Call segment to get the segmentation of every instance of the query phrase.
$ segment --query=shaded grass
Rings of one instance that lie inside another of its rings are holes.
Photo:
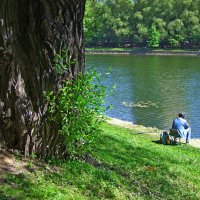
[[[30,174],[22,174],[16,175],[6,174],[3,178],[3,183],[0,187],[0,199],[10,199],[14,198],[19,199],[200,199],[200,177],[199,173],[200,165],[200,150],[187,145],[162,145],[157,142],[159,134],[155,135],[141,134],[142,127],[137,127],[131,130],[106,124],[102,126],[102,133],[96,139],[95,145],[91,154],[82,161],[66,161],[62,163],[56,161],[51,165],[45,165],[39,168]],[[148,130],[152,133],[152,128]],[[59,166],[55,170],[55,165]]]

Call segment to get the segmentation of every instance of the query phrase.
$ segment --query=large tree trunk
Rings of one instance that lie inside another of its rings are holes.
[[[84,70],[83,33],[83,20],[85,0],[0,0],[0,142],[7,146],[8,148],[20,150],[26,155],[35,152],[42,156],[61,156],[65,154],[65,148],[63,142],[62,136],[58,134],[57,127],[47,120],[47,104],[43,92],[57,89],[61,81],[66,78],[72,78],[79,72]],[[76,63],[70,65],[69,70],[60,77],[56,77],[54,66],[54,55],[64,49],[67,51],[69,62],[75,59]]]

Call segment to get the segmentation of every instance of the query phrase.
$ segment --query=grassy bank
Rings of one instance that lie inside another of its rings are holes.
[[[200,150],[184,144],[172,146],[166,146],[158,143],[159,131],[151,129],[145,129],[141,127],[137,127],[133,129],[128,129],[106,124],[102,128],[103,132],[98,137],[94,148],[90,156],[86,157],[83,161],[67,161],[61,164],[51,161],[52,164],[39,163],[34,160],[29,160],[26,167],[29,169],[30,173],[21,173],[17,175],[4,174],[0,180],[1,184],[0,189],[0,199],[48,199],[60,200],[73,199],[167,199],[200,199],[200,177],[199,173],[200,165]],[[145,132],[157,133],[152,135],[146,134],[141,134]],[[17,160],[20,161],[20,156]]]
[[[110,53],[133,54],[153,54],[158,55],[156,54],[166,55],[170,54],[171,55],[199,55],[199,49],[171,49],[173,48],[160,49],[140,48],[86,48],[86,53]]]

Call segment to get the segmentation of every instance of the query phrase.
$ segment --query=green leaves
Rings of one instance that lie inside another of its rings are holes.
[[[129,45],[134,46],[144,46],[147,40],[150,40],[148,36],[148,31],[153,23],[155,25],[157,30],[160,34],[160,43],[163,47],[188,46],[199,46],[199,31],[200,27],[199,6],[200,8],[199,0],[171,0],[167,1],[159,0],[139,0],[135,1],[129,0],[105,0],[103,1],[98,1],[92,4],[89,0],[86,5],[86,12],[84,20],[85,38],[86,45],[91,46],[109,46],[116,47]]]
[[[67,52],[64,50],[62,50],[60,54],[56,54],[54,61],[55,63],[55,70],[56,74],[59,74],[63,72],[63,71],[68,69],[69,65],[67,57]]]
[[[160,35],[155,26],[156,25],[152,25],[150,29],[149,30],[149,40],[147,42],[148,47],[153,48],[159,47],[159,41]]]
[[[54,123],[60,126],[59,133],[63,135],[65,140],[66,149],[69,156],[74,157],[82,155],[85,152],[90,150],[92,141],[95,137],[100,131],[99,125],[106,120],[104,114],[105,110],[103,106],[104,102],[104,98],[106,95],[106,88],[101,83],[102,78],[100,74],[93,70],[89,70],[84,73],[79,73],[74,80],[68,80],[63,86],[57,93],[52,92],[52,91],[47,94],[46,95],[49,105],[50,120],[55,122]],[[59,55],[55,58],[58,72],[58,73],[62,72],[58,70],[63,69],[63,57]]]

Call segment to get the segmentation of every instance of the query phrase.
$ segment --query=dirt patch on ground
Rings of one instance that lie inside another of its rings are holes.
[[[27,166],[27,162],[20,160],[21,161],[16,160],[16,155],[12,154],[14,153],[1,149],[3,150],[0,150],[0,174],[5,173],[19,174],[22,173],[29,173],[29,172],[26,166]]]
[[[138,130],[138,132],[136,131],[137,134],[150,134],[156,136],[158,136],[159,135],[161,131],[159,129],[151,127],[145,127],[141,125],[136,125],[131,122],[127,121],[125,121],[118,119],[114,118],[110,118],[106,121],[110,124],[125,128],[131,129]]]
[[[191,139],[190,145],[195,147],[200,148],[200,139]]]
[[[55,172],[59,172],[60,168],[55,166],[51,166],[47,164],[49,163],[44,162],[44,160],[36,158],[31,157],[26,157],[17,152],[17,154],[15,151],[3,149],[1,147],[0,152],[0,185],[3,181],[2,176],[7,173],[9,174],[20,175],[30,174],[35,172],[39,170],[44,170],[44,172],[49,173]]]
[[[161,131],[162,130],[159,130],[155,128],[145,127],[137,125],[135,125],[131,122],[121,120],[114,118],[109,118],[107,121],[108,123],[118,126],[131,129],[135,129],[139,128],[141,130],[141,134],[142,133],[157,135],[157,136],[159,140],[159,135]],[[191,139],[190,144],[190,145],[195,147],[200,148],[200,139]],[[185,143],[186,142],[182,139],[181,143]]]
[[[108,123],[122,127],[129,128],[133,128],[137,126],[132,123],[127,121],[123,121],[115,118],[109,118],[107,121]]]

